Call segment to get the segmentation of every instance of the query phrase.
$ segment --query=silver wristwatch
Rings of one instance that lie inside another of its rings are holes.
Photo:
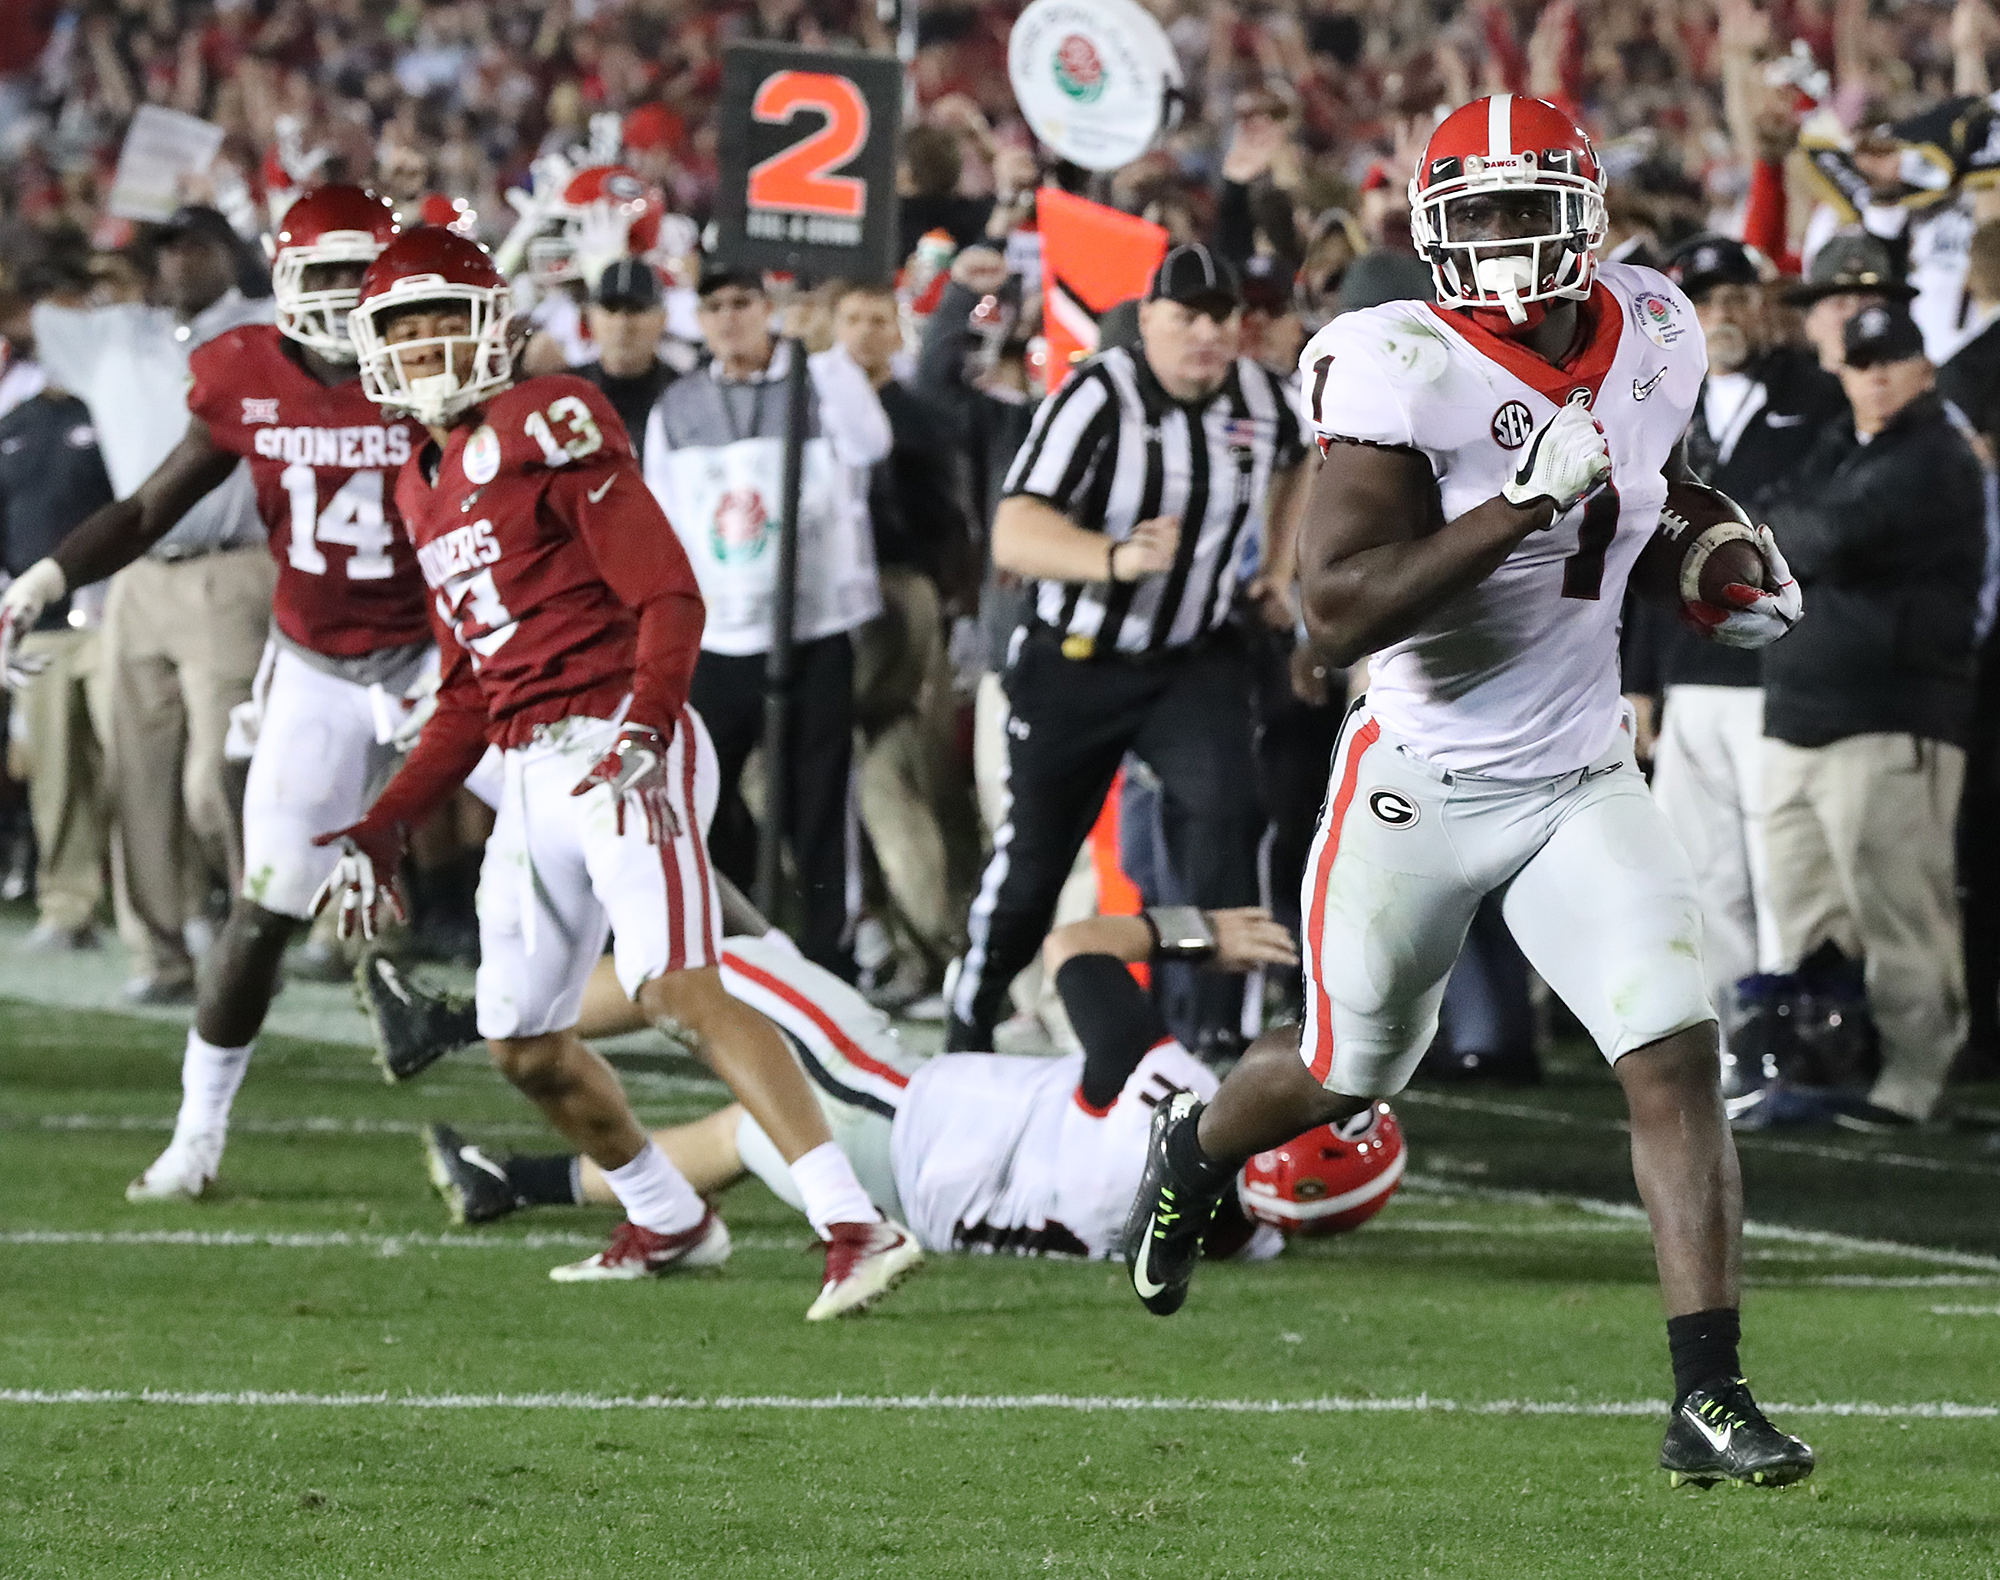
[[[1217,940],[1206,916],[1200,909],[1190,906],[1150,907],[1141,913],[1153,936],[1152,959],[1200,962],[1213,958],[1217,949]]]

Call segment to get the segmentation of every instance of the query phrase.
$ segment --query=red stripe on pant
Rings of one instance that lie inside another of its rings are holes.
[[[703,834],[700,828],[697,798],[697,737],[687,707],[682,707],[677,719],[683,755],[683,778],[684,800],[682,812],[693,847],[697,890],[691,901],[700,912],[703,958],[708,965],[714,966],[720,959],[714,929],[714,910],[711,879]]]
[[[729,969],[784,1001],[803,1016],[855,1067],[900,1089],[907,1087],[909,1078],[896,1069],[873,1058],[848,1036],[830,1014],[799,989],[775,975],[756,966],[738,954],[730,953],[724,956]]]
[[[663,832],[659,842],[658,851],[665,883],[667,911],[668,953],[664,970],[669,974],[687,968],[687,953],[684,930],[685,923],[682,884],[676,840]],[[684,759],[690,755],[684,727],[680,731]]]
[[[1323,984],[1325,965],[1322,955],[1327,888],[1344,821],[1355,791],[1361,760],[1380,735],[1380,723],[1372,718],[1357,731],[1349,743],[1344,771],[1334,800],[1314,873],[1314,889],[1307,930],[1311,943],[1315,1001],[1316,1035],[1309,1066],[1314,1079],[1324,1084],[1330,1073],[1334,1054],[1333,1007]]]

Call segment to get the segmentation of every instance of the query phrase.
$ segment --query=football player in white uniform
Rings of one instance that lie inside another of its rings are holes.
[[[1261,909],[1090,918],[1056,930],[1043,957],[1086,1052],[1053,1058],[970,1053],[915,1060],[901,1047],[885,1016],[837,977],[808,961],[724,882],[723,984],[780,1029],[814,1083],[831,1129],[872,1199],[897,1213],[927,1250],[1115,1257],[1144,1164],[1152,1112],[1177,1094],[1213,1095],[1217,1077],[1173,1038],[1126,966],[1172,951],[1184,959],[1207,952],[1217,967],[1238,972],[1296,960],[1290,936]],[[430,1174],[459,1222],[489,1222],[527,1204],[613,1201],[594,1165],[570,1156],[494,1159],[447,1126],[433,1125],[426,1136]],[[753,1172],[794,1208],[800,1202],[779,1153],[740,1105],[732,1104],[694,1123],[656,1132],[655,1140],[704,1196]],[[429,1051],[473,1038],[470,1021],[406,983],[391,1009],[407,1067],[418,1016],[427,1018]],[[1209,1254],[1275,1255],[1283,1237],[1232,1210],[1209,1225]],[[592,991],[585,999],[584,1021],[593,1037],[646,1028],[621,993]]]
[[[1344,727],[1304,891],[1307,1016],[1303,1031],[1265,1037],[1206,1103],[1190,1092],[1161,1107],[1127,1245],[1135,1288],[1150,1310],[1167,1315],[1183,1301],[1208,1209],[1246,1157],[1401,1090],[1435,1033],[1444,984],[1480,899],[1495,892],[1526,956],[1588,1029],[1627,1093],[1635,1175],[1652,1223],[1677,1387],[1662,1462],[1676,1480],[1783,1485],[1811,1472],[1811,1450],[1764,1419],[1738,1366],[1741,1179],[1718,1088],[1715,1019],[1701,968],[1702,923],[1689,864],[1639,776],[1619,687],[1617,636],[1626,576],[1654,529],[1707,362],[1701,329],[1681,291],[1654,270],[1599,262],[1605,227],[1602,175],[1587,135],[1546,102],[1501,93],[1460,108],[1437,127],[1411,185],[1413,232],[1434,276],[1439,304],[1396,302],[1338,317],[1302,353],[1303,399],[1324,455],[1303,526],[1300,565],[1309,635],[1329,664],[1373,656],[1371,684]],[[1743,588],[1716,639],[1753,647],[1781,637],[1801,612],[1796,586],[1766,533],[1764,588]]]

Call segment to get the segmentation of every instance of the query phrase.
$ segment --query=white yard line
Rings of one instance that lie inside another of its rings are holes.
[[[420,1250],[530,1250],[604,1247],[606,1235],[569,1232],[533,1232],[526,1234],[410,1233],[390,1234],[336,1231],[268,1232],[177,1230],[91,1231],[22,1229],[0,1231],[0,1246],[49,1247],[147,1247],[298,1249],[356,1249],[387,1257]],[[748,1250],[790,1250],[806,1246],[809,1231],[802,1225],[798,1235],[734,1235],[732,1246]]]
[[[1775,1137],[1753,1130],[1736,1134],[1738,1150],[1811,1157],[1846,1163],[1873,1164],[1928,1172],[2000,1178],[2000,1166],[1846,1147]],[[1453,1110],[1607,1133],[1629,1134],[1627,1121],[1571,1113],[1534,1104],[1501,1101],[1419,1090],[1407,1089],[1396,1097],[1394,1103]]]
[[[0,1404],[40,1406],[143,1404],[188,1407],[391,1408],[425,1410],[553,1410],[595,1412],[621,1410],[796,1413],[838,1411],[906,1413],[948,1412],[1199,1413],[1262,1415],[1433,1414],[1500,1416],[1658,1417],[1669,1409],[1666,1400],[1605,1401],[1523,1400],[1460,1401],[1426,1394],[1388,1398],[1327,1397],[1297,1400],[1051,1395],[773,1395],[694,1397],[603,1395],[573,1393],[420,1395],[380,1393],[319,1394],[263,1391],[77,1390],[0,1389]],[[1880,1403],[1867,1400],[1769,1404],[1769,1411],[1789,1415],[1901,1419],[1980,1420],[2000,1418],[2000,1405],[1951,1401]]]
[[[1961,1316],[2000,1317],[2000,1305],[1977,1306],[1973,1305],[1948,1305],[1935,1305],[1930,1308],[1932,1314],[1943,1316]]]
[[[315,1115],[264,1118],[233,1116],[229,1127],[232,1134],[278,1136],[309,1134],[419,1136],[426,1124],[414,1120]],[[138,1115],[109,1115],[81,1113],[32,1116],[0,1115],[0,1129],[32,1129],[61,1132],[118,1132],[171,1133],[176,1122],[172,1114]],[[463,1127],[479,1139],[544,1141],[552,1151],[561,1146],[561,1139],[546,1125],[520,1121],[466,1121]],[[707,1105],[638,1104],[634,1110],[644,1123],[661,1124],[701,1117],[712,1111]]]
[[[1827,1249],[1855,1255],[1875,1255],[2000,1274],[2000,1257],[1758,1222],[1744,1222],[1745,1240],[1762,1240]],[[1414,1194],[1535,1207],[1567,1207],[1601,1218],[1644,1224],[1644,1210],[1633,1204],[1477,1185],[1459,1179],[1406,1173],[1403,1185]]]

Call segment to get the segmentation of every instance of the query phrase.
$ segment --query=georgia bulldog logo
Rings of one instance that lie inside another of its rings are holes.
[[[1055,61],[1055,75],[1058,86],[1069,97],[1083,103],[1093,102],[1102,95],[1105,87],[1103,64],[1094,44],[1082,34],[1070,34],[1059,44]]]
[[[768,540],[769,515],[759,492],[753,488],[725,491],[719,498],[710,531],[712,549],[717,559],[724,563],[750,561],[762,553]]]

